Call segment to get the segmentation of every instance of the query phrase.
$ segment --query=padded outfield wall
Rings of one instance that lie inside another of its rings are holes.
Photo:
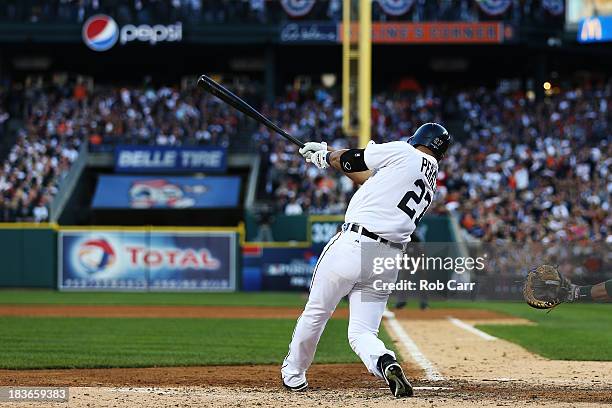
[[[12,223],[0,223],[0,255],[3,262],[0,268],[0,287],[59,288],[65,290],[202,291],[263,290],[307,290],[314,264],[323,247],[342,223],[343,216],[310,216],[278,217],[272,227],[286,241],[256,242],[258,222],[248,215],[246,226],[189,228],[185,227],[109,227],[95,226],[61,227],[56,224]],[[447,242],[456,241],[449,217],[424,217],[418,232],[424,241]]]

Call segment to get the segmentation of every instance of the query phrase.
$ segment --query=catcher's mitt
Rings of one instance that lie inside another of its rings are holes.
[[[573,289],[575,285],[572,285],[571,281],[563,276],[556,267],[549,265],[541,265],[529,272],[523,288],[523,295],[526,302],[532,307],[539,309],[551,309],[561,303],[573,301]]]

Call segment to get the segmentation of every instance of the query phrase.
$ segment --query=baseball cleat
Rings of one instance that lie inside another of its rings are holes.
[[[290,386],[284,383],[284,381],[283,380],[283,385],[287,390],[295,392],[303,391],[304,390],[308,387],[308,383],[306,382],[303,383],[297,386]]]
[[[413,388],[405,376],[401,367],[397,361],[387,354],[379,358],[379,367],[385,380],[389,387],[392,394],[397,398],[409,397],[413,396]]]

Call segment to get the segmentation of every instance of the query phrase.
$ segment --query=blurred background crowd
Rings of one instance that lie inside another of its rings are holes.
[[[453,90],[416,84],[410,88],[375,95],[372,107],[372,138],[376,143],[407,139],[420,124],[431,121],[455,125],[457,142],[441,165],[437,199],[430,212],[455,214],[467,237],[490,242],[501,240],[547,242],[588,240],[612,242],[612,217],[610,213],[612,190],[612,147],[610,140],[612,81],[568,81],[550,89],[545,98],[537,101],[532,93],[505,86],[490,88],[476,86]],[[275,213],[294,214],[342,214],[356,188],[350,180],[332,171],[321,171],[304,163],[294,146],[242,116],[216,99],[192,87],[171,87],[147,85],[139,87],[93,87],[77,80],[60,85],[31,85],[20,91],[24,105],[14,115],[23,115],[15,144],[6,147],[6,158],[0,170],[0,221],[45,221],[48,217],[48,205],[85,140],[92,151],[106,150],[117,144],[193,145],[207,144],[260,152],[261,164],[258,198],[272,206]],[[302,140],[324,140],[336,148],[355,147],[355,140],[342,132],[342,112],[337,93],[328,88],[287,86],[284,95],[271,104],[262,104],[262,113]],[[246,84],[234,90],[247,98],[257,98],[257,84]],[[6,92],[0,107],[0,130],[8,117]]]
[[[612,240],[612,218],[610,214],[612,148],[609,131],[612,82],[569,87],[538,102],[521,92],[499,89],[474,88],[442,93],[431,88],[409,93],[377,95],[373,104],[373,140],[380,142],[407,139],[420,124],[430,121],[445,123],[453,119],[462,124],[463,131],[447,158],[441,164],[437,199],[431,211],[439,213],[448,211],[457,214],[461,225],[469,236],[487,241],[503,240],[518,241]],[[266,189],[289,214],[306,212],[318,214],[341,213],[354,190],[352,183],[332,172],[321,172],[301,161],[293,148],[262,128],[255,136],[265,157],[269,157]],[[337,148],[350,147],[352,143],[340,133],[341,110],[328,93],[318,93],[315,99],[303,104],[309,107],[304,111],[298,110],[299,103],[283,100],[270,114],[287,128],[306,139],[325,140]]]
[[[54,0],[43,1],[35,0],[5,0],[0,3],[0,19],[35,23],[49,21],[82,22],[90,16],[101,13],[112,15],[119,24],[145,24],[180,21],[191,23],[221,24],[234,22],[247,23],[278,23],[301,17],[284,8],[281,1],[261,0]],[[508,2],[508,6],[503,6],[503,1],[488,7],[488,2],[479,2],[475,0],[415,0],[409,3],[407,11],[398,15],[386,12],[380,2],[374,0],[372,10],[373,21],[470,21],[503,20],[519,24],[526,23],[533,23],[559,26],[563,23],[562,0],[525,0]],[[338,21],[342,19],[342,0],[316,0],[306,13],[309,19]]]

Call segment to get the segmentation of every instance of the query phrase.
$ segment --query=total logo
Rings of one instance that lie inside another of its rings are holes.
[[[177,42],[182,40],[182,23],[178,22],[171,25],[161,25],[159,24],[151,26],[146,24],[136,26],[131,24],[124,25],[120,28],[112,17],[103,14],[99,14],[91,17],[85,21],[82,31],[82,37],[85,44],[92,50],[102,52],[110,49],[119,41],[122,45],[134,41],[147,42],[153,45],[159,42]]]
[[[105,237],[83,240],[76,248],[73,254],[73,261],[77,265],[80,272],[87,276],[105,277],[111,277],[125,269],[132,270],[165,268],[183,270],[187,269],[202,270],[217,270],[221,265],[220,260],[214,257],[207,248],[185,248],[130,245],[115,243],[115,245]]]
[[[77,257],[79,265],[84,269],[87,274],[94,274],[105,270],[111,267],[115,264],[117,256],[113,248],[107,240],[103,239],[92,239],[86,241],[81,244],[78,250]]]
[[[197,250],[190,248],[183,249],[181,248],[159,248],[136,246],[126,246],[125,251],[129,254],[128,263],[131,267],[137,268],[142,267],[155,269],[165,267],[177,269],[216,270],[222,265],[219,260],[213,257],[209,250],[204,248]]]

